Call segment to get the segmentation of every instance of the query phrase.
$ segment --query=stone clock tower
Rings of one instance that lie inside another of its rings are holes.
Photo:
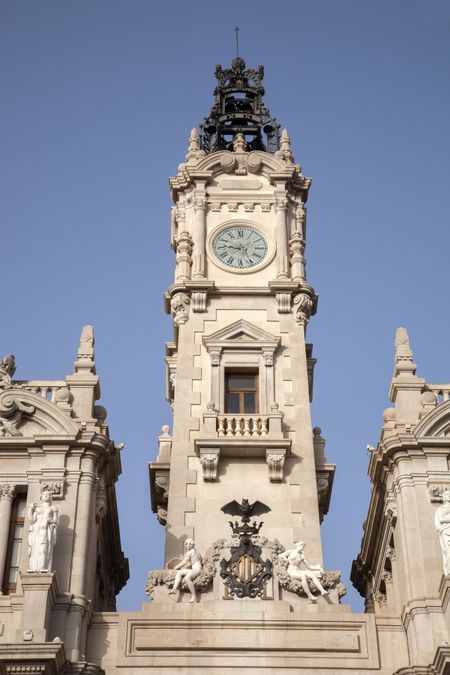
[[[171,221],[171,242],[176,255],[175,279],[166,296],[166,308],[174,320],[174,341],[167,344],[167,392],[173,411],[173,435],[163,435],[158,461],[151,465],[153,505],[166,529],[166,563],[182,553],[184,539],[192,537],[202,552],[215,540],[229,535],[229,525],[220,508],[232,500],[264,501],[270,508],[263,525],[266,535],[288,546],[304,538],[311,558],[321,564],[320,521],[328,507],[334,467],[326,463],[320,431],[312,429],[310,408],[314,362],[311,345],[306,342],[307,323],[318,302],[313,288],[307,284],[305,268],[306,204],[310,182],[295,162],[287,130],[279,131],[279,126],[263,103],[263,68],[248,70],[242,58],[235,58],[230,69],[216,68],[215,104],[199,130],[192,130],[186,160],[170,183],[174,204]]]
[[[164,425],[155,461],[150,462],[151,507],[165,530],[164,569],[150,571],[144,588],[149,598],[138,612],[116,612],[115,598],[128,576],[128,563],[121,550],[115,487],[120,471],[120,448],[110,438],[95,365],[93,327],[83,327],[74,373],[59,381],[14,380],[15,358],[7,354],[0,363],[0,675],[282,675],[449,675],[450,667],[450,385],[433,385],[418,377],[406,328],[397,329],[394,373],[379,442],[370,452],[369,474],[373,487],[360,552],[353,564],[352,581],[365,598],[365,613],[354,613],[341,601],[346,592],[339,571],[328,571],[322,559],[320,525],[329,505],[335,467],[326,460],[321,430],[311,423],[314,358],[305,333],[318,301],[305,273],[306,205],[310,183],[294,160],[289,138],[263,104],[263,68],[248,69],[240,57],[228,69],[216,68],[215,104],[198,131],[192,130],[186,159],[172,180],[171,244],[175,253],[175,278],[165,296],[166,309],[173,317],[174,337],[166,346],[167,397],[173,412],[172,429]]]

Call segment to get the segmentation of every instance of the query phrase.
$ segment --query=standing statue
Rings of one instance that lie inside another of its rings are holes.
[[[444,573],[446,576],[450,574],[450,489],[444,489],[442,494],[443,504],[436,509],[435,516],[435,526],[436,530],[439,534],[440,544],[442,552],[443,560]]]
[[[51,571],[53,552],[56,539],[58,520],[58,509],[52,505],[52,495],[50,491],[44,490],[41,495],[41,504],[31,503],[28,509],[28,516],[30,521],[30,525],[28,537],[28,548],[29,564],[28,571],[40,571],[44,572]]]
[[[304,591],[308,598],[314,601],[316,600],[309,587],[308,581],[319,591],[321,595],[326,595],[329,593],[323,587],[320,580],[324,573],[322,567],[318,564],[314,565],[308,563],[303,553],[305,547],[305,543],[301,541],[294,544],[296,549],[287,550],[277,556],[279,560],[287,563],[287,574],[292,580],[299,581]]]
[[[193,603],[197,601],[195,589],[193,581],[200,575],[203,566],[202,557],[195,547],[195,542],[191,539],[187,539],[185,542],[186,554],[182,561],[173,569],[177,570],[173,587],[169,594],[175,594],[183,580],[192,595],[190,602]]]

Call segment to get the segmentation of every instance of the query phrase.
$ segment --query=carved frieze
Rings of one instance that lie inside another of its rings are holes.
[[[45,491],[49,492],[51,495],[53,500],[64,499],[65,480],[54,480],[56,481],[42,480],[41,483],[41,493]]]

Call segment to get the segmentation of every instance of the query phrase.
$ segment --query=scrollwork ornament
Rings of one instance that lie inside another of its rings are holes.
[[[175,325],[179,326],[187,322],[189,317],[188,312],[190,302],[190,298],[188,294],[184,293],[176,293],[172,298],[170,302],[171,312]]]
[[[293,302],[293,309],[296,322],[300,325],[306,326],[310,317],[313,306],[313,303],[309,295],[305,293],[299,293],[294,297]]]
[[[22,436],[22,432],[18,428],[21,424],[25,415],[32,415],[35,411],[35,407],[27,404],[14,397],[11,393],[6,393],[0,400],[0,437],[5,437]]]

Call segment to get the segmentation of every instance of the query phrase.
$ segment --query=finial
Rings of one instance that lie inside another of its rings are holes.
[[[205,155],[204,151],[200,150],[199,147],[197,129],[193,128],[190,134],[188,148],[188,152],[186,156],[186,162],[194,162]]]
[[[234,31],[235,31],[236,47],[236,55],[238,59],[240,57],[239,50],[239,30],[240,30],[238,26],[235,26]]]
[[[289,164],[294,162],[294,158],[293,154],[291,150],[291,145],[290,138],[288,132],[286,128],[284,128],[281,135],[281,140],[280,149],[275,152],[275,157],[282,159]]]
[[[412,361],[412,351],[410,345],[408,333],[406,328],[402,327],[398,327],[396,331],[395,345],[396,347],[396,362],[403,361]]]
[[[94,342],[95,344],[93,326],[89,325],[85,325],[82,330],[80,339],[80,343],[78,351],[78,359],[85,359],[94,360]]]
[[[407,329],[403,327],[398,327],[396,331],[395,345],[396,349],[395,356],[395,375],[415,373],[416,369],[416,364],[413,363],[413,353],[411,349]]]

